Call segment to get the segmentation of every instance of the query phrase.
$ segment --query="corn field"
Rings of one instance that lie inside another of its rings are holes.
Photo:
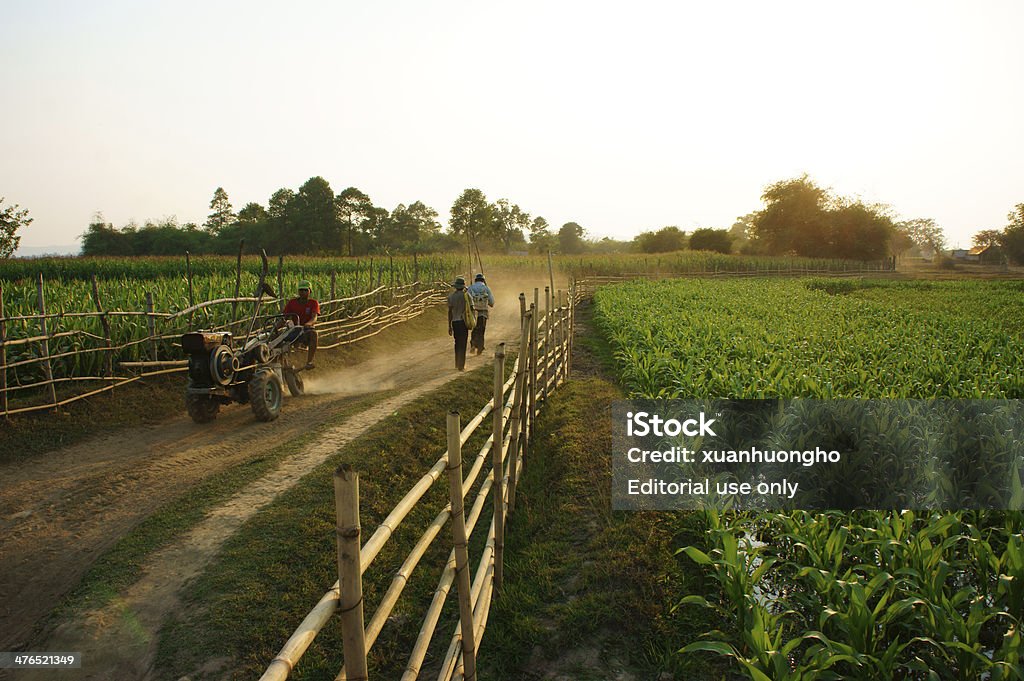
[[[1020,511],[903,512],[701,512],[707,531],[704,545],[679,547],[680,558],[707,572],[719,586],[716,593],[679,595],[679,607],[711,608],[723,624],[697,640],[680,642],[682,654],[710,653],[731,658],[739,672],[756,681],[811,679],[1024,679],[1021,628],[1024,617],[1024,524]],[[793,280],[755,279],[718,281],[694,280],[626,284],[598,289],[595,299],[597,321],[614,350],[617,368],[633,398],[1024,398],[1024,314],[1020,302],[1024,287],[1020,282],[950,281]]]

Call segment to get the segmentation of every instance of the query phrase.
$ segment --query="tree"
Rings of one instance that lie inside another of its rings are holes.
[[[1017,264],[1024,264],[1024,203],[1016,205],[1013,211],[1007,215],[1008,225],[1003,231],[999,244],[1005,249],[1007,255]]]
[[[19,246],[21,236],[17,234],[19,229],[26,227],[33,221],[27,209],[19,210],[19,204],[9,205],[5,209],[2,205],[6,197],[0,197],[0,258],[7,258],[12,256]]]
[[[299,247],[296,252],[317,253],[340,252],[342,245],[342,226],[335,204],[335,195],[327,180],[320,176],[314,176],[305,182],[299,189],[293,200],[297,234]]]
[[[585,231],[583,227],[574,222],[567,222],[561,227],[558,233],[558,237],[559,251],[564,254],[575,254],[582,253],[585,249],[585,243],[583,239]]]
[[[830,212],[832,254],[837,257],[848,258],[865,261],[882,259],[888,255],[895,228],[884,207],[868,205],[858,201],[839,206]]]
[[[229,225],[235,222],[236,218],[226,192],[222,187],[218,187],[215,191],[210,204],[211,212],[203,226],[210,232],[216,234]]]
[[[525,244],[525,232],[530,226],[530,215],[521,209],[518,205],[512,204],[506,199],[499,199],[492,207],[493,227],[495,234],[506,251],[510,250],[514,244]]]
[[[729,233],[733,241],[733,250],[740,252],[746,252],[751,249],[748,247],[754,232],[753,224],[756,214],[750,213],[745,215],[737,217],[736,220],[729,229]]]
[[[407,252],[422,250],[423,246],[439,233],[441,226],[437,221],[437,212],[419,201],[417,201],[407,207],[401,204],[393,210],[388,221],[388,231],[386,238],[385,249],[395,249]]]
[[[82,256],[129,256],[134,254],[131,235],[117,230],[111,223],[105,223],[102,213],[96,213],[93,219],[82,236]]]
[[[689,249],[696,250],[713,251],[726,254],[730,253],[732,249],[732,237],[729,230],[723,229],[702,228],[694,231],[691,235],[689,241]]]
[[[479,262],[481,242],[491,235],[493,222],[492,207],[487,201],[483,192],[479,189],[471,188],[465,190],[456,200],[453,204],[450,213],[449,227],[452,234],[465,237],[470,251],[470,261],[475,250]]]
[[[685,232],[674,226],[667,226],[655,231],[641,232],[633,241],[638,251],[645,253],[657,253],[677,251],[686,248],[687,240]]]
[[[895,225],[896,229],[906,234],[913,243],[919,247],[931,249],[936,255],[941,254],[945,247],[945,236],[942,230],[932,218],[919,218],[900,222]]]
[[[977,232],[972,238],[972,244],[976,247],[986,247],[999,245],[1002,237],[1002,232],[995,229],[988,229]]]
[[[356,241],[357,233],[361,232],[363,224],[370,216],[371,212],[374,207],[372,202],[366,194],[354,187],[348,187],[336,196],[336,206],[338,215],[346,234],[347,255],[352,256],[357,254]]]
[[[535,253],[546,253],[553,250],[555,246],[554,237],[550,231],[550,226],[546,219],[538,215],[531,223],[529,227],[529,251]]]
[[[830,202],[829,191],[818,186],[805,174],[799,178],[781,181],[768,186],[761,197],[767,207],[755,214],[752,225],[754,239],[759,242],[767,253],[775,255],[795,254],[811,257],[825,257],[832,255],[829,242],[829,228],[827,214]]]

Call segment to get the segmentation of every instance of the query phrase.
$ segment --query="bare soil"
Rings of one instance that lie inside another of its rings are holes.
[[[86,662],[78,672],[61,671],[61,678],[136,679],[150,676],[157,633],[166,616],[178,607],[178,591],[188,578],[200,573],[222,544],[244,521],[337,450],[394,411],[456,376],[451,342],[442,322],[435,333],[402,347],[383,348],[374,358],[342,371],[306,374],[306,396],[286,399],[280,417],[271,423],[258,423],[245,405],[226,407],[214,423],[197,426],[183,413],[157,425],[130,429],[52,452],[31,461],[0,467],[0,650],[20,650],[31,644],[33,650],[83,651]],[[73,622],[66,622],[41,638],[35,633],[41,621],[79,581],[94,560],[149,515],[209,475],[259,457],[261,453],[318,428],[325,416],[351,402],[353,395],[396,388],[401,392],[324,432],[315,442],[208,514],[207,518],[172,544],[147,558],[142,578],[108,606]],[[493,276],[488,280],[499,299],[488,326],[487,353],[468,359],[467,370],[491,360],[496,343],[506,341],[510,350],[518,346],[518,291],[546,283]],[[20,672],[16,678],[48,678]]]

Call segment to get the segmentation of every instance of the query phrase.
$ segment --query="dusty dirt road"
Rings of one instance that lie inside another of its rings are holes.
[[[247,408],[237,405],[225,409],[214,423],[198,426],[183,414],[154,426],[132,429],[49,453],[32,462],[0,467],[0,650],[18,650],[32,642],[34,649],[90,651],[93,663],[68,678],[142,678],[149,675],[157,631],[165,616],[177,606],[176,590],[190,577],[200,572],[222,543],[242,522],[350,440],[402,406],[456,376],[450,340],[445,336],[443,320],[435,333],[350,368],[307,377],[307,396],[286,401],[280,417],[272,423],[258,423]],[[89,613],[82,621],[65,624],[41,640],[31,638],[41,619],[73,588],[96,558],[139,522],[207,476],[260,455],[267,450],[317,428],[325,415],[350,403],[355,395],[387,389],[400,390],[396,396],[354,415],[320,435],[315,442],[208,514],[200,525],[148,559],[142,579],[102,612]],[[497,342],[506,341],[511,350],[518,345],[518,292],[546,284],[543,279],[518,280],[492,275],[488,281],[500,298],[488,327],[488,352],[467,362],[468,370],[490,360]],[[123,638],[131,630],[131,642]]]

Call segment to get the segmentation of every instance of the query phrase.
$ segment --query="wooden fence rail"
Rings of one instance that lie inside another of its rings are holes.
[[[417,481],[362,546],[358,566],[351,559],[339,560],[339,578],[307,615],[268,666],[260,681],[282,681],[287,677],[333,614],[345,609],[340,601],[349,602],[363,589],[356,586],[401,522],[440,478],[448,477],[449,501],[436,515],[407,554],[367,625],[348,612],[341,622],[345,662],[336,679],[365,679],[367,653],[372,649],[419,561],[447,523],[452,520],[452,548],[441,572],[401,679],[408,681],[419,678],[445,602],[454,584],[458,595],[460,616],[439,671],[438,680],[475,679],[479,645],[484,634],[491,603],[500,594],[506,518],[513,511],[516,486],[529,451],[539,404],[569,377],[575,306],[583,289],[571,282],[568,293],[549,290],[542,319],[536,302],[527,309],[525,293],[520,296],[520,338],[510,377],[505,378],[505,344],[498,345],[494,362],[493,395],[463,427],[458,411],[448,414],[447,448],[434,465]],[[493,514],[472,581],[469,576],[468,546],[488,499],[492,500]],[[473,459],[464,459],[462,448],[490,414],[490,434]],[[487,465],[491,466],[468,510],[466,497]],[[359,526],[358,518],[344,522],[347,527]],[[359,502],[344,500],[348,508]],[[349,479],[356,474],[344,468]]]
[[[37,283],[38,315],[3,316],[3,292],[0,288],[0,416],[9,417],[13,415],[59,408],[145,378],[188,370],[177,342],[182,333],[190,329],[195,313],[216,306],[231,306],[236,316],[238,304],[255,304],[259,299],[255,297],[223,298],[192,305],[184,310],[169,313],[155,310],[152,294],[145,293],[145,311],[103,310],[95,278],[91,289],[96,311],[47,313],[42,276]],[[328,350],[370,338],[393,326],[410,320],[443,301],[448,285],[441,282],[427,283],[416,282],[390,288],[381,286],[365,293],[323,301],[318,324],[321,349]],[[111,319],[145,319],[145,336],[117,342]],[[82,329],[59,330],[55,329],[61,319],[98,318],[102,326],[102,335]],[[205,330],[234,332],[238,341],[245,343],[248,320],[236,319],[225,324],[211,325]],[[77,371],[83,360],[98,353],[104,356],[102,371],[95,375]],[[269,314],[277,314],[285,298],[263,298]],[[10,334],[14,325],[23,325],[30,333],[13,339]],[[87,385],[90,381],[103,386],[81,392],[70,390],[70,386]],[[126,351],[145,347],[139,360],[125,358]],[[365,305],[386,295],[388,304]],[[57,342],[71,349],[58,348],[52,353],[50,343]],[[40,330],[33,334],[29,324]],[[62,386],[61,395],[57,394],[56,386]]]

